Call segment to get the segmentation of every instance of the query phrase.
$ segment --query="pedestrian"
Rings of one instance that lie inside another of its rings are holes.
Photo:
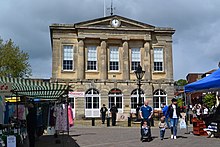
[[[33,104],[29,104],[28,107],[28,113],[26,117],[27,121],[27,131],[29,142],[29,147],[35,147],[35,138],[37,122],[37,118],[36,111]]]
[[[208,126],[208,122],[207,124],[208,121],[207,121],[209,114],[209,110],[205,104],[204,103],[203,108],[202,120],[204,120],[206,126]]]
[[[141,123],[141,129],[143,125],[143,122],[146,121],[148,126],[150,127],[151,126],[150,121],[152,117],[153,113],[153,109],[149,106],[149,102],[146,100],[145,99],[144,104],[145,105],[141,106],[140,111],[140,116],[142,120]],[[141,141],[143,138],[142,139],[143,135],[142,131],[141,130]],[[151,132],[149,128],[149,133],[151,138]]]
[[[108,110],[105,105],[104,103],[103,106],[100,110],[101,115],[102,119],[102,124],[106,123],[105,122],[106,113]]]
[[[202,104],[197,104],[191,109],[196,112],[196,115],[199,120],[201,119],[202,110],[201,105]]]
[[[162,141],[164,139],[165,131],[166,127],[167,129],[167,125],[165,121],[165,117],[163,115],[163,118],[162,116],[158,125],[160,130],[160,137]]]
[[[118,110],[115,104],[112,104],[112,106],[110,110],[112,118],[112,126],[116,126],[116,119],[118,111]]]
[[[171,126],[170,124],[171,134],[171,139],[176,139],[177,137],[176,138],[177,134],[177,129],[178,121],[179,117],[183,118],[182,117],[180,113],[180,108],[177,104],[177,99],[174,98],[171,100],[172,102],[170,106],[169,104],[168,111],[170,119],[170,122]]]
[[[161,104],[163,105],[163,109],[162,110],[164,117],[166,123],[168,128],[170,129],[169,115],[168,111],[168,107],[165,103]]]

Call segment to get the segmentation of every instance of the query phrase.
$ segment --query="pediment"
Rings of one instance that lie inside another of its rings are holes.
[[[140,22],[130,19],[116,15],[112,15],[114,16],[110,16],[96,19],[83,22],[77,23],[74,25],[76,29],[77,28],[83,28],[88,29],[92,28],[99,29],[131,29],[154,29],[155,27],[151,25]],[[116,19],[120,21],[120,25],[117,27],[112,26],[112,25],[111,21],[113,20]]]

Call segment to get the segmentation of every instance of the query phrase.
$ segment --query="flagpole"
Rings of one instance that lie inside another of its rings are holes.
[[[106,17],[106,0],[104,0],[104,17]]]

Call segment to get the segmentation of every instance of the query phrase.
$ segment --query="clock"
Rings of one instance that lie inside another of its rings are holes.
[[[117,19],[116,18],[111,20],[111,25],[116,28],[117,26],[118,28],[121,24],[121,22]]]

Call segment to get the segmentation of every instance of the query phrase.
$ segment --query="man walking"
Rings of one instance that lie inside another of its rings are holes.
[[[102,118],[102,124],[106,123],[105,122],[106,113],[108,110],[105,105],[104,103],[103,106],[100,110],[100,111]]]
[[[115,104],[113,104],[110,110],[112,118],[112,126],[115,126],[116,124],[116,118],[118,111],[117,106],[116,108]]]
[[[143,122],[146,121],[148,126],[150,127],[151,126],[150,121],[152,117],[153,113],[153,109],[148,105],[150,103],[146,100],[145,99],[144,104],[145,105],[141,106],[140,111],[140,116],[142,120],[141,124],[141,128],[142,128]],[[151,137],[151,132],[149,128],[149,132],[150,136],[148,137]],[[141,140],[143,136],[142,132],[143,133],[141,130]]]

